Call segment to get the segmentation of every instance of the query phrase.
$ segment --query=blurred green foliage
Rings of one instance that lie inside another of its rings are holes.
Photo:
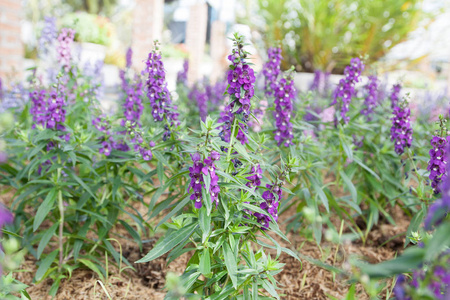
[[[112,25],[108,19],[93,14],[89,14],[84,12],[77,12],[79,13],[68,14],[63,17],[61,21],[63,26],[61,27],[67,27],[75,29],[75,41],[82,42],[86,42],[109,46],[113,31]]]
[[[285,60],[285,68],[294,63],[298,70],[311,71],[318,69],[336,72],[341,72],[352,56],[368,56],[367,63],[372,63],[383,57],[388,50],[405,39],[410,31],[416,28],[421,12],[420,8],[421,0],[393,0],[389,1],[369,0],[282,0],[275,1],[265,0],[256,0],[258,5],[258,16],[262,17],[264,21],[256,25],[261,32],[266,47],[273,46],[277,41],[281,41]]]

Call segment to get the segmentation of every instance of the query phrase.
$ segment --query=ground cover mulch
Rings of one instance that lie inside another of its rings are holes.
[[[351,255],[357,255],[372,263],[380,262],[392,258],[403,249],[404,236],[398,236],[407,230],[410,219],[396,206],[389,211],[396,222],[396,226],[382,221],[371,230],[365,245],[358,241],[349,242],[338,246],[326,241],[319,246],[313,240],[307,240],[299,234],[290,232],[287,236],[292,244],[278,239],[281,245],[334,266],[341,267]],[[186,253],[170,264],[166,266],[166,255],[146,264],[133,264],[136,270],[124,270],[120,272],[116,266],[109,264],[109,275],[108,280],[103,282],[105,287],[112,299],[163,299],[165,294],[163,288],[165,284],[165,278],[168,272],[173,272],[181,275],[190,257],[191,253]],[[305,260],[300,262],[288,255],[283,253],[280,258],[281,262],[286,264],[283,271],[276,276],[279,283],[281,299],[327,299],[331,296],[339,298],[346,294],[350,286],[346,280]],[[88,269],[76,269],[69,280],[62,280],[59,291],[55,299],[65,299],[69,300],[84,299],[108,299],[100,284],[98,275]],[[32,255],[27,255],[20,272],[16,273],[16,278],[22,282],[30,286],[27,290],[33,300],[40,300],[53,299],[48,294],[52,282],[51,278],[37,284],[33,284],[33,278],[37,269],[36,260]],[[124,256],[131,262],[138,260],[152,248],[157,236],[150,243],[144,244],[144,250],[140,252],[139,247],[131,240],[116,236],[126,236],[125,229],[119,225],[114,228],[115,237],[120,242]],[[295,211],[286,211],[280,218],[281,229],[284,230],[286,226],[283,222],[292,215]],[[357,298],[363,300],[368,298],[361,286],[357,285]],[[11,201],[0,195],[0,202],[7,203]],[[388,283],[385,289],[391,288]],[[119,247],[115,245],[118,252]]]

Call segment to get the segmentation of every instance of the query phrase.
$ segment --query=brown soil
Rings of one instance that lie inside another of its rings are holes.
[[[278,240],[282,246],[299,251],[303,254],[340,268],[350,255],[358,255],[372,263],[380,262],[394,257],[403,247],[404,236],[398,237],[387,243],[385,242],[397,235],[406,231],[410,219],[399,209],[392,209],[391,214],[398,225],[382,224],[375,226],[369,234],[368,242],[365,246],[359,241],[340,245],[336,253],[336,245],[325,241],[319,246],[313,241],[307,240],[299,234],[290,233],[287,235],[292,244]],[[163,289],[165,282],[165,277],[168,272],[182,274],[189,258],[188,252],[167,266],[165,260],[166,256],[145,264],[134,265],[136,272],[130,269],[119,272],[118,268],[110,264],[108,281],[103,282],[105,287],[112,299],[163,299],[165,294]],[[346,294],[349,288],[345,278],[335,276],[330,272],[304,260],[300,262],[290,256],[283,253],[280,258],[281,262],[286,264],[283,271],[276,276],[279,283],[281,299],[329,299],[329,295],[339,298]],[[98,276],[90,270],[82,269],[76,269],[69,280],[63,280],[56,299],[66,300],[87,299],[108,299],[103,289],[100,285]],[[17,272],[17,279],[30,286],[27,290],[33,300],[52,299],[47,295],[53,281],[49,278],[38,284],[32,284],[33,278],[37,268],[35,259],[29,254],[22,267],[23,272]],[[154,242],[146,244],[141,254],[137,245],[125,239],[118,239],[121,244],[124,256],[132,263],[147,253],[152,247]],[[369,299],[362,287],[357,285],[357,299]],[[280,224],[294,213],[289,211],[280,217]],[[119,225],[113,230],[125,236],[125,230]],[[6,200],[0,196],[0,202]],[[280,227],[284,231],[285,225]]]

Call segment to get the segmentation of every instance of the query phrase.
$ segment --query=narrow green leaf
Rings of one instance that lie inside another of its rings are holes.
[[[38,283],[43,277],[46,273],[49,268],[55,259],[59,251],[60,250],[54,250],[54,251],[47,255],[41,262],[37,271],[36,270],[35,279]]]
[[[347,175],[343,170],[340,170],[339,172],[345,184],[346,184],[349,191],[351,195],[354,202],[357,203],[357,192],[355,187],[350,179]]]
[[[59,224],[59,222],[53,224],[49,229],[45,231],[44,235],[42,237],[37,250],[37,259],[39,259],[43,251],[48,244],[50,240],[55,232],[57,227]]]
[[[50,211],[51,211],[56,200],[56,189],[52,189],[47,195],[45,199],[41,204],[38,209],[35,217],[33,223],[33,232],[35,232],[39,227]]]
[[[85,265],[87,267],[91,270],[95,272],[99,277],[103,282],[105,279],[104,275],[101,271],[97,264],[96,264],[89,260],[81,258],[79,258],[78,261]]]
[[[185,197],[182,201],[181,200],[178,204],[173,210],[169,213],[156,225],[155,229],[165,222],[179,211],[190,201],[190,195],[186,196]]]
[[[202,243],[206,243],[205,242],[209,235],[211,230],[211,216],[207,214],[206,208],[204,207],[202,207],[199,212],[199,224],[200,228],[202,231]]]
[[[159,243],[144,257],[135,263],[142,263],[150,261],[155,259],[163,255],[169,251],[184,240],[190,237],[198,225],[194,223],[189,225],[175,231],[168,235]]]
[[[199,271],[207,278],[211,278],[212,275],[211,270],[211,266],[209,249],[208,248],[204,248],[203,252],[201,255],[199,265]]]
[[[234,288],[236,289],[237,287],[237,264],[235,255],[232,251],[228,243],[224,243],[222,247],[224,252],[224,257],[226,268],[227,266],[228,274],[232,282]]]

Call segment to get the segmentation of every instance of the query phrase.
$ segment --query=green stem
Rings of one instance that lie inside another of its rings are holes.
[[[234,139],[235,130],[236,126],[236,118],[234,118],[232,128],[232,132],[230,137],[230,141],[227,154],[227,161],[229,164],[230,160],[232,144]]]
[[[63,247],[63,237],[64,217],[64,205],[62,196],[62,192],[60,189],[58,192],[58,204],[60,213],[59,232],[59,264],[58,269],[60,273],[61,271],[62,265],[64,260]],[[58,184],[60,179],[61,173],[61,169],[63,168],[58,168],[57,173],[57,182]],[[59,165],[61,163],[61,159],[59,155],[58,156],[58,161]]]

